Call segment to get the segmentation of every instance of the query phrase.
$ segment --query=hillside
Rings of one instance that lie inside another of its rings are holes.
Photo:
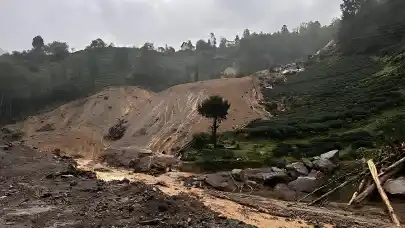
[[[46,43],[41,36],[34,37],[37,43],[31,50],[26,50],[21,52],[15,51],[0,57],[0,94],[2,98],[2,104],[0,108],[0,124],[8,124],[42,112],[46,109],[96,93],[108,86],[138,86],[155,92],[159,92],[175,85],[205,80],[220,78],[222,71],[231,66],[235,66],[237,74],[231,77],[240,77],[246,75],[250,75],[254,72],[307,57],[322,47],[332,38],[338,27],[339,19],[328,25],[321,25],[318,21],[304,23],[292,33],[288,31],[269,33],[252,33],[246,29],[243,37],[236,37],[232,45],[227,46],[221,41],[219,45],[210,45],[206,40],[200,40],[188,50],[175,51],[174,47],[156,47],[151,43],[146,43],[141,47],[116,47],[107,44],[101,39],[93,40],[86,49],[71,52],[68,43],[59,41]]]
[[[31,117],[22,123],[17,125],[25,131],[25,138],[30,145],[35,146],[43,150],[49,150],[56,148],[75,154],[79,154],[96,157],[98,153],[106,148],[117,148],[128,147],[149,149],[155,152],[162,152],[169,154],[172,150],[185,144],[189,141],[194,133],[209,131],[210,122],[199,115],[197,111],[197,106],[202,100],[211,95],[220,95],[231,103],[228,119],[221,124],[219,131],[230,131],[254,119],[267,117],[265,111],[258,103],[262,98],[256,79],[249,77],[241,78],[219,79],[179,85],[157,93],[148,91],[135,87],[113,87],[86,98],[71,102],[45,114]],[[129,122],[124,136],[119,141],[111,141],[103,139],[109,128],[117,123],[117,119],[124,119]]]

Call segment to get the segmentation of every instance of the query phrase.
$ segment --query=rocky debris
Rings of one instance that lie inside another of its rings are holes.
[[[297,192],[289,188],[286,184],[282,183],[275,185],[274,189],[273,189],[276,196],[277,197],[281,199],[289,201],[293,201],[297,200]]]
[[[168,155],[155,155],[153,156],[147,156],[136,160],[132,160],[130,166],[135,169],[133,170],[136,172],[147,173],[152,175],[156,175],[171,171],[178,168],[179,164],[179,160],[176,158],[172,156]]]
[[[319,180],[323,179],[325,176],[321,171],[314,170],[310,170],[312,171],[308,174],[308,177],[313,177]]]
[[[320,155],[321,160],[322,159],[326,159],[329,160],[333,162],[336,162],[338,160],[339,156],[339,150],[333,150],[331,151],[330,151],[326,153]]]
[[[296,162],[292,163],[286,166],[287,169],[295,171],[299,173],[300,174],[304,175],[308,175],[309,171],[308,170],[304,164],[305,163],[299,162]]]
[[[385,182],[383,186],[384,190],[391,194],[398,194],[405,195],[405,177],[399,177],[395,179],[390,179]]]
[[[291,181],[287,186],[294,190],[300,192],[305,192],[309,193],[316,189],[320,181],[316,178],[314,177],[304,176],[300,176],[295,180]]]
[[[5,160],[0,160],[1,167],[0,172],[0,227],[51,227],[71,227],[75,228],[84,227],[185,227],[245,228],[253,227],[242,222],[225,218],[218,213],[211,211],[193,196],[182,194],[175,196],[166,195],[154,186],[138,182],[131,183],[127,180],[106,182],[95,179],[94,173],[87,178],[66,159],[62,159],[55,155],[45,155],[27,148],[19,148],[15,147],[12,153],[1,153]],[[45,178],[50,170],[62,170],[62,173],[52,175],[52,180]]]
[[[330,173],[331,172],[337,168],[337,165],[333,163],[329,160],[324,158],[320,158],[315,160],[314,159],[313,163],[315,167],[316,168],[324,172]]]
[[[306,158],[302,158],[301,160],[302,162],[307,168],[312,169],[314,165],[313,164],[310,160],[311,159]]]
[[[128,126],[128,121],[123,119],[118,119],[118,123],[113,126],[109,128],[108,132],[104,137],[105,139],[110,140],[118,140],[122,138],[123,137]]]
[[[37,129],[36,132],[42,132],[51,131],[55,130],[54,125],[49,123],[46,124]]]
[[[10,145],[0,145],[0,150],[8,150],[12,147]]]
[[[218,190],[227,191],[234,191],[238,189],[238,186],[236,185],[229,172],[218,172],[220,173],[215,173],[206,175],[204,181],[209,185],[214,188]]]
[[[135,166],[139,160],[140,159],[147,156],[151,156],[153,154],[150,150],[146,150],[141,148],[133,147],[124,147],[122,148],[108,148],[106,149],[100,154],[99,159],[102,162],[104,162],[112,166],[116,167],[131,168],[135,168]]]
[[[93,170],[99,172],[109,172],[110,170],[101,164],[99,163],[98,163],[93,166]]]

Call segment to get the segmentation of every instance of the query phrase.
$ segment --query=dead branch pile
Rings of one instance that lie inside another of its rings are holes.
[[[122,138],[123,137],[128,126],[127,125],[128,121],[127,121],[123,119],[119,119],[117,124],[113,125],[115,126],[110,127],[108,132],[104,137],[105,139],[110,140],[118,140]]]
[[[381,185],[391,178],[398,174],[404,168],[405,158],[405,147],[404,143],[396,143],[382,148],[379,154],[373,158],[368,160],[363,167],[358,168],[349,173],[337,175],[333,178],[331,178],[322,186],[299,200],[300,201],[310,196],[325,190],[326,188],[328,191],[307,205],[312,205],[323,202],[328,196],[347,185],[354,182],[359,182],[359,186],[347,205],[360,203],[369,196],[377,189],[387,207],[389,214],[395,225],[399,226],[399,222]]]

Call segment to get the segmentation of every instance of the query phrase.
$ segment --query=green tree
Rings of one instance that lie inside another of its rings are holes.
[[[226,48],[226,42],[227,42],[226,38],[222,37],[220,40],[219,48],[223,49]]]
[[[38,35],[39,36],[35,36],[32,41],[32,45],[35,50],[38,50],[43,48],[44,46],[44,41],[42,37]]]
[[[65,59],[69,54],[69,47],[67,43],[65,42],[54,41],[54,42],[47,44],[44,49],[46,54],[50,55],[54,57],[54,60],[58,60],[57,61]]]
[[[196,46],[196,50],[198,51],[211,50],[212,48],[212,46],[208,43],[205,41],[201,39],[197,41]]]
[[[250,36],[250,30],[249,29],[245,29],[243,33],[243,38],[246,38]]]
[[[207,118],[212,119],[212,124],[211,128],[212,132],[212,141],[215,148],[217,145],[217,130],[221,121],[226,120],[230,106],[230,103],[226,100],[225,100],[220,96],[211,96],[202,102],[198,107],[198,111],[200,115]]]
[[[92,41],[90,45],[86,48],[88,49],[91,48],[89,49],[105,48],[107,46],[105,42],[101,39],[99,38],[97,39]]]
[[[234,40],[236,45],[237,44],[240,42],[240,38],[239,35],[236,35]]]
[[[217,41],[214,33],[211,32],[210,35],[210,40],[209,40],[211,45],[214,47],[216,47],[217,43]]]
[[[284,34],[289,34],[289,31],[287,25],[283,25],[281,29],[281,33]]]

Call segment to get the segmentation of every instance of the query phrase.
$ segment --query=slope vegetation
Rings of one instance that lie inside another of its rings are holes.
[[[55,147],[72,153],[96,157],[98,152],[106,148],[116,148],[129,147],[149,149],[155,152],[170,154],[173,149],[187,143],[193,133],[209,131],[210,122],[199,115],[197,111],[197,104],[210,95],[221,95],[231,103],[228,119],[221,124],[220,131],[227,131],[237,128],[254,119],[265,117],[265,110],[258,104],[262,96],[255,79],[251,77],[220,79],[185,84],[172,87],[159,93],[154,93],[135,87],[110,88],[87,98],[68,103],[48,113],[42,115],[31,117],[22,123],[18,124],[24,130],[28,143],[44,150],[49,150]],[[127,129],[124,136],[116,141],[110,141],[103,138],[110,127],[117,123],[117,119],[123,119],[127,121]]]

